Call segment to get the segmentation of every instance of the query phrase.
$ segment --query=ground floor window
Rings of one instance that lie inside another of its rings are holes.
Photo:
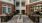
[[[9,5],[3,4],[2,7],[2,13],[8,13],[12,11],[11,6]]]
[[[22,14],[25,14],[25,10],[21,10],[21,15]],[[20,12],[20,10],[16,10],[17,14],[19,14]]]
[[[8,6],[8,12],[11,12],[12,9],[11,6]]]
[[[5,13],[6,13],[6,7],[2,7],[2,12]]]
[[[16,10],[17,14],[21,11],[17,10]]]

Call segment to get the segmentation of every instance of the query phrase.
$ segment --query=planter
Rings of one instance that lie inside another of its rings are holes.
[[[1,16],[1,22],[6,22],[10,20],[13,16]]]
[[[31,16],[32,15],[29,16],[32,21],[37,23],[38,21],[39,23],[39,15],[33,15]]]

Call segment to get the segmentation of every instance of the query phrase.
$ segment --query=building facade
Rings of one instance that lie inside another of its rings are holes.
[[[0,14],[7,13],[14,11],[15,11],[22,14],[29,14],[30,12],[31,11],[36,12],[37,11],[41,12],[42,10],[42,0],[0,0]]]
[[[0,0],[0,15],[7,13],[13,12],[15,10],[14,7],[15,9],[14,1],[15,0]]]
[[[22,14],[29,14],[29,13],[32,9],[34,12],[37,11],[41,11],[42,7],[42,0],[15,0],[15,11],[17,11],[19,13],[20,10]]]

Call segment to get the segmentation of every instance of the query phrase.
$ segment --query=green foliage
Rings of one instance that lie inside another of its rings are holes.
[[[40,14],[40,18],[42,18],[42,14]]]
[[[40,15],[40,18],[42,18],[42,15]]]

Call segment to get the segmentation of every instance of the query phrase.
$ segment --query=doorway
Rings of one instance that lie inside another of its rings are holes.
[[[19,14],[19,10],[16,10],[16,13]]]
[[[22,14],[25,14],[25,10],[22,10]]]

